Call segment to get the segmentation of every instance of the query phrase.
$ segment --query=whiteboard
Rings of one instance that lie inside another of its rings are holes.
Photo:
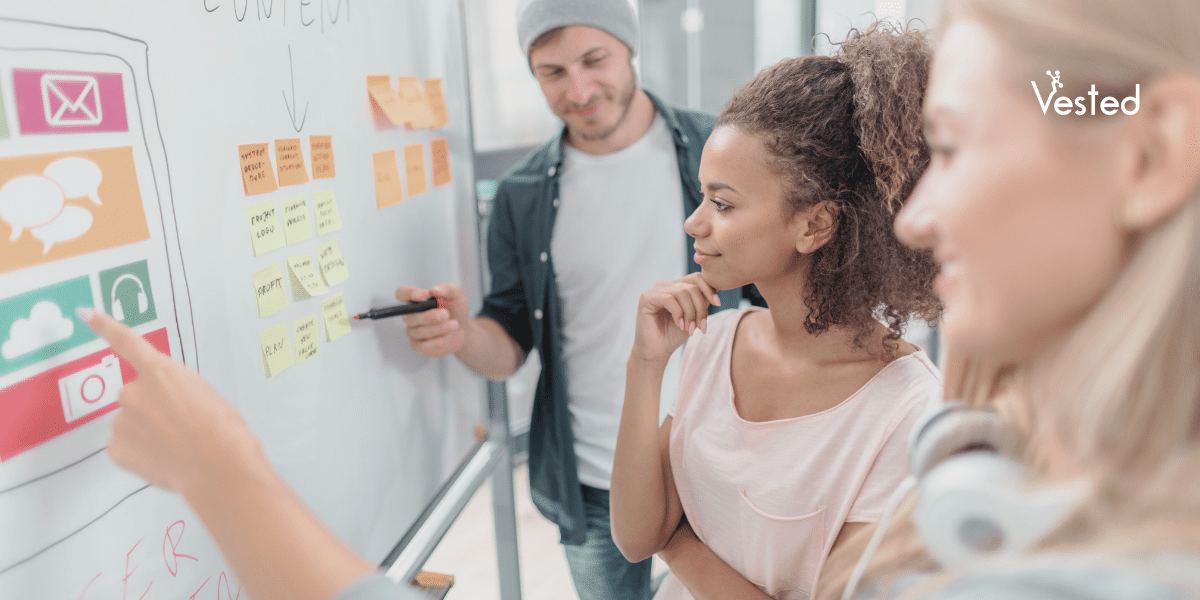
[[[336,298],[350,314],[392,302],[394,287],[456,281],[479,303],[476,217],[461,7],[456,1],[278,0],[110,1],[50,0],[7,4],[0,11],[0,418],[0,598],[238,598],[241,589],[198,520],[182,501],[113,466],[105,453],[117,389],[134,374],[73,316],[74,306],[93,306],[119,316],[163,350],[200,372],[235,405],[259,437],[270,460],[307,505],[339,536],[372,560],[382,559],[475,445],[474,424],[486,420],[485,384],[456,361],[427,359],[410,351],[400,319],[355,324],[341,337]],[[373,104],[365,82],[368,75],[441,80],[448,122],[438,128],[395,125]],[[405,189],[400,203],[378,201],[373,154],[392,150]],[[317,267],[335,241],[348,279],[332,267],[307,293],[288,260],[308,256]],[[245,176],[244,147],[261,144],[260,158],[278,189],[254,194]],[[437,140],[445,140],[452,182],[433,175]],[[271,207],[256,224],[275,224],[275,234],[255,236],[252,207]],[[280,271],[260,304],[255,273]],[[424,165],[410,176],[403,148],[416,145]],[[302,171],[308,182],[277,185]],[[336,198],[338,220],[330,217],[328,195]],[[426,190],[411,193],[420,176]]]

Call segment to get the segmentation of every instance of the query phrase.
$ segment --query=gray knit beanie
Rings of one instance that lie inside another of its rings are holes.
[[[637,54],[639,46],[639,28],[637,19],[628,0],[522,0],[517,9],[518,36],[523,52],[528,55],[530,47],[537,38],[548,31],[562,26],[579,25],[588,26],[605,31],[624,43],[630,50],[632,56]]]

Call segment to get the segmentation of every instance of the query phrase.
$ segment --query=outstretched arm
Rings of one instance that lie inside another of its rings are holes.
[[[239,414],[202,377],[158,351],[130,329],[98,311],[82,309],[79,316],[137,370],[138,379],[122,388],[108,451],[114,462],[161,488],[180,493],[203,522],[250,597],[260,600],[329,600],[374,570],[375,566],[346,545],[311,514],[269,464],[256,439]]]

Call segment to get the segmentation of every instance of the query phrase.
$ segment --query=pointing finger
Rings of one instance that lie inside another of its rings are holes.
[[[163,355],[153,346],[130,328],[120,323],[103,313],[89,308],[81,307],[76,310],[78,316],[96,333],[110,344],[115,352],[132,364],[136,370],[142,371],[154,361],[160,359]]]

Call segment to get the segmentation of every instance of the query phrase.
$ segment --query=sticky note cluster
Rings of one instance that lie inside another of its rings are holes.
[[[402,187],[395,149],[374,152],[372,157],[375,185],[376,208],[380,209],[400,203],[407,196],[411,197],[427,191],[426,168],[424,149],[423,144],[418,143],[403,146],[404,172],[404,186]],[[430,141],[430,147],[433,184],[436,188],[452,182],[448,142],[446,138],[440,138]]]
[[[238,145],[238,153],[244,194],[250,196],[275,191],[278,187],[303,184],[310,181],[300,138],[275,139],[275,166],[273,166],[268,143]],[[314,135],[309,137],[312,162],[312,179],[334,178],[336,174],[331,137]]]
[[[368,94],[371,100],[372,108],[382,114],[394,125],[405,125],[411,128],[440,128],[448,123],[448,114],[441,79],[427,79],[423,85],[420,78],[413,76],[398,76],[396,88],[392,86],[389,75],[367,75],[366,79]]]

